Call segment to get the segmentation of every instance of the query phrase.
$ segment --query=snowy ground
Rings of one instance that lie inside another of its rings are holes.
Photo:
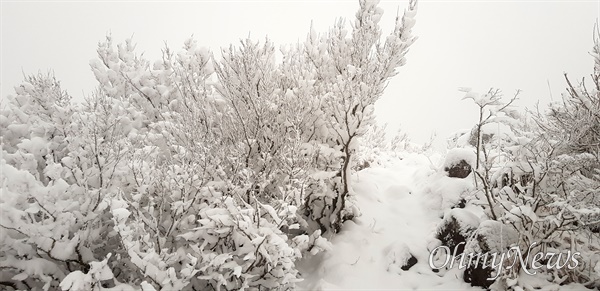
[[[333,248],[329,252],[312,258],[301,265],[305,281],[300,285],[300,289],[317,290],[411,290],[417,289],[464,290],[482,290],[472,287],[463,281],[456,273],[448,272],[443,275],[433,272],[428,264],[429,252],[427,248],[428,241],[440,220],[438,211],[434,209],[428,185],[432,180],[438,180],[434,164],[438,164],[436,160],[431,161],[422,155],[410,155],[401,159],[393,159],[385,165],[366,169],[358,173],[358,182],[355,189],[362,216],[345,224],[342,232],[332,239]],[[400,270],[399,261],[404,260],[407,247],[419,262],[407,271]]]

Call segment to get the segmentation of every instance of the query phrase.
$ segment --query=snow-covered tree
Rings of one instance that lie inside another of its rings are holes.
[[[122,138],[136,127],[123,104],[96,92],[85,105],[70,104],[69,95],[64,92],[52,76],[31,76],[21,86],[16,88],[17,95],[9,97],[8,110],[2,111],[2,121],[6,123],[6,131],[2,133],[2,169],[3,177],[2,218],[3,242],[0,254],[3,259],[3,278],[13,286],[31,289],[55,287],[70,272],[89,272],[94,260],[102,260],[118,243],[115,236],[110,235],[110,216],[103,201],[126,180],[125,157],[128,150],[128,142]],[[6,278],[10,273],[16,276]]]
[[[497,219],[495,208],[495,202],[494,193],[492,193],[492,185],[490,184],[492,172],[506,157],[505,150],[507,146],[514,145],[517,141],[514,133],[516,129],[515,126],[519,122],[519,117],[511,105],[517,98],[519,92],[508,102],[502,102],[502,93],[498,90],[491,89],[485,94],[473,93],[470,88],[462,88],[461,90],[467,93],[463,99],[472,99],[474,103],[478,106],[478,121],[473,130],[469,134],[468,143],[462,146],[472,145],[475,149],[476,159],[475,163],[474,176],[476,185],[481,183],[483,191],[489,207],[489,213],[493,219]]]
[[[396,69],[405,64],[405,56],[410,46],[416,39],[410,32],[415,22],[416,8],[416,1],[412,1],[402,17],[397,16],[394,30],[382,42],[379,24],[383,11],[377,5],[377,1],[360,1],[360,8],[352,24],[352,30],[349,34],[343,20],[339,20],[327,34],[319,35],[312,29],[304,45],[306,57],[315,73],[314,86],[315,92],[319,99],[319,110],[315,111],[316,119],[316,138],[320,142],[317,168],[322,171],[312,177],[311,187],[306,193],[305,213],[309,220],[313,221],[324,231],[339,231],[342,222],[357,214],[352,207],[352,188],[351,173],[360,138],[373,124],[373,109],[375,101],[382,95],[387,81],[396,74]]]

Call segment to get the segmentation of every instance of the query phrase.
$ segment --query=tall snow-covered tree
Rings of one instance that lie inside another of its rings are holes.
[[[382,33],[379,25],[383,12],[377,5],[379,1],[360,1],[360,8],[351,24],[352,32],[348,32],[344,21],[340,19],[327,34],[319,35],[312,29],[304,44],[306,57],[315,73],[314,88],[319,99],[319,109],[316,113],[317,138],[320,143],[317,168],[323,172],[313,176],[313,186],[306,194],[305,210],[308,217],[319,225],[322,230],[339,231],[342,222],[358,213],[352,207],[352,190],[351,171],[360,136],[373,125],[373,116],[374,104],[383,93],[387,81],[396,74],[396,69],[405,64],[405,57],[411,44],[417,39],[410,32],[415,23],[416,1],[411,1],[403,16],[397,16],[394,29],[382,42],[381,37]]]

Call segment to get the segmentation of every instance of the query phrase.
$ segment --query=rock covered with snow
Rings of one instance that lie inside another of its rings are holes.
[[[387,271],[394,273],[399,273],[403,271],[407,271],[419,261],[416,258],[410,251],[409,247],[404,243],[398,242],[394,242],[389,246],[385,249],[387,261]]]
[[[449,177],[458,178],[464,178],[468,177],[472,170],[473,166],[476,162],[475,152],[469,148],[454,148],[449,151],[446,156],[443,167],[445,172],[447,172]]]
[[[442,245],[448,247],[452,253],[456,250],[456,255],[463,253],[467,240],[476,229],[478,228],[480,221],[478,217],[469,211],[464,209],[457,208],[448,211],[439,225],[436,231],[436,239],[440,240]]]

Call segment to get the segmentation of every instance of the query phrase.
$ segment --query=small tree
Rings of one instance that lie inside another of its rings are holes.
[[[402,18],[397,15],[395,29],[381,44],[380,40],[381,32],[378,24],[383,12],[377,5],[377,1],[363,1],[352,25],[353,30],[349,38],[343,19],[337,22],[327,35],[319,36],[312,30],[305,43],[305,53],[309,63],[316,74],[314,85],[319,98],[320,110],[316,112],[317,138],[320,143],[317,168],[323,172],[313,176],[312,186],[308,192],[304,209],[309,220],[314,221],[322,231],[339,232],[342,222],[358,213],[351,210],[352,187],[351,174],[359,139],[373,124],[373,107],[375,102],[383,93],[387,80],[396,74],[396,69],[405,63],[405,56],[410,46],[416,39],[411,33],[416,12],[416,1],[411,1]]]
[[[517,99],[518,91],[509,102],[505,103],[501,101],[502,96],[499,90],[490,89],[486,94],[482,95],[470,91],[470,89],[462,89],[466,92],[466,96],[462,99],[472,99],[478,107],[479,111],[477,124],[471,133],[470,139],[472,145],[475,146],[476,158],[474,173],[475,173],[475,184],[481,183],[486,200],[488,204],[491,217],[496,220],[497,216],[494,209],[496,205],[491,183],[491,173],[492,167],[504,156],[503,149],[507,146],[514,142],[514,135],[511,126],[518,122],[515,119],[516,115],[510,105]],[[496,125],[499,130],[499,125],[505,126],[509,125],[509,129],[502,132],[495,132],[490,126]],[[492,140],[489,138],[494,135],[498,135]]]

